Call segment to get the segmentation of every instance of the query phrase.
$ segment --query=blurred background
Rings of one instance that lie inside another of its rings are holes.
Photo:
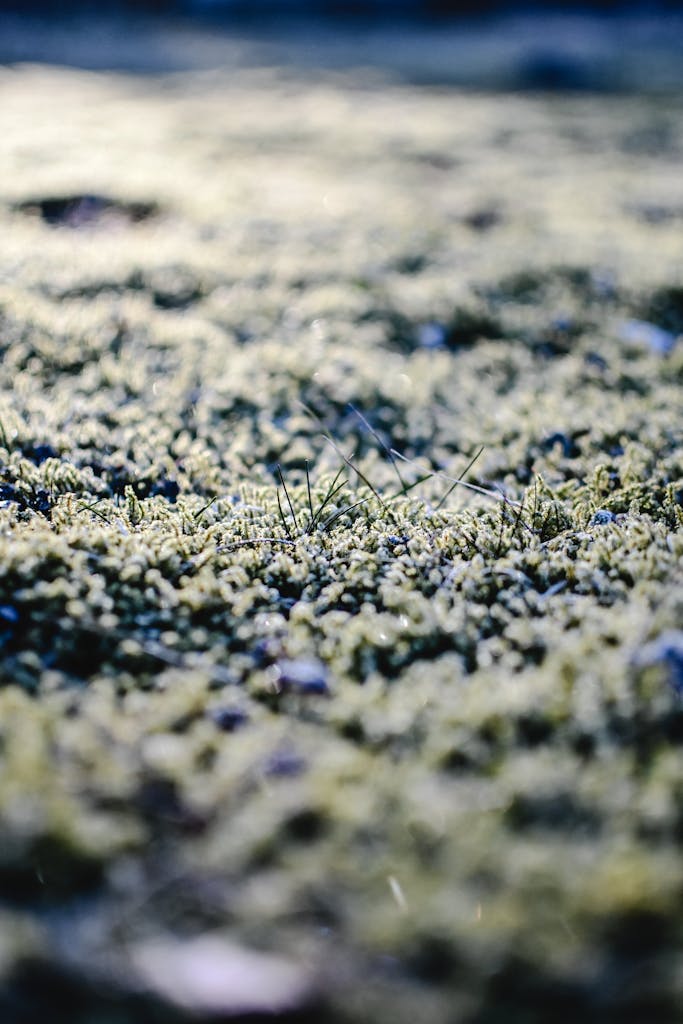
[[[58,12],[71,8],[98,10],[105,8],[113,9],[144,10],[160,13],[169,11],[193,14],[208,12],[247,15],[265,12],[278,14],[295,12],[313,16],[339,16],[362,15],[393,17],[400,14],[424,17],[466,14],[480,14],[486,11],[507,8],[546,10],[550,8],[569,9],[635,10],[664,11],[682,7],[680,0],[661,0],[653,2],[629,3],[622,0],[553,0],[549,3],[517,2],[513,0],[409,0],[311,0],[105,0],[96,4],[85,0],[4,0],[2,7],[23,10],[30,8]]]
[[[667,92],[683,88],[683,0],[636,3],[601,0],[585,2],[516,3],[512,0],[229,0],[103,0],[97,4],[81,0],[0,0],[0,63],[43,62],[81,67],[151,72],[240,67],[293,67],[300,71],[370,69],[401,80],[481,88]]]

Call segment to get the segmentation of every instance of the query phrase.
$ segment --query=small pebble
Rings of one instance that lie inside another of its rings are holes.
[[[180,1010],[184,1019],[189,1014],[193,1019],[230,1020],[278,1019],[298,1015],[309,1001],[311,988],[306,971],[295,962],[275,955],[237,946],[217,932],[182,939],[145,939],[131,947],[130,958],[134,980],[143,991]]]
[[[599,509],[594,514],[591,521],[591,525],[606,525],[615,522],[616,518],[615,514],[608,510],[604,509]]]
[[[619,328],[619,336],[622,341],[646,346],[652,352],[659,355],[667,355],[675,345],[676,339],[673,334],[646,321],[633,319],[622,322]]]
[[[269,757],[264,765],[263,769],[266,776],[277,777],[295,777],[304,773],[308,767],[305,759],[294,751],[281,750],[274,753]]]
[[[329,694],[329,688],[325,666],[316,660],[301,658],[302,659],[283,660],[278,665],[278,683],[283,690],[293,690],[302,694],[313,695],[325,695]]]
[[[589,365],[595,366],[598,370],[603,371],[607,370],[609,365],[606,359],[598,353],[593,351],[590,351],[585,354],[585,362]]]
[[[474,210],[463,217],[463,223],[474,231],[485,232],[498,225],[502,219],[500,212],[493,207],[483,207]]]
[[[7,622],[14,624],[19,621],[19,613],[12,605],[0,605],[0,618]]]
[[[421,348],[432,349],[440,348],[445,345],[447,334],[446,330],[442,325],[435,322],[429,322],[419,326],[418,331],[418,342]]]
[[[241,709],[234,707],[225,707],[213,709],[210,716],[215,725],[222,731],[227,732],[233,732],[247,724],[249,720],[249,716]]]

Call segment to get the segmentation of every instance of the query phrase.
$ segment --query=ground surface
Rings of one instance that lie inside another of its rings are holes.
[[[683,373],[683,105],[679,98],[478,95],[332,77],[314,84],[269,71],[143,79],[22,67],[0,74],[0,471],[0,1015],[4,1021],[159,1022],[226,1017],[363,1022],[679,1021],[683,989],[683,725],[681,384]],[[451,486],[484,446],[465,479],[486,493]],[[413,461],[391,465],[389,447]],[[279,463],[293,508],[276,480]]]

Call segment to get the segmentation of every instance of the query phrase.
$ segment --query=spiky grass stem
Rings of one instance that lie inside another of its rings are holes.
[[[278,463],[277,472],[284,491],[287,502],[294,524],[296,531],[299,527],[296,517],[293,506],[285,480],[282,471],[281,467]]]

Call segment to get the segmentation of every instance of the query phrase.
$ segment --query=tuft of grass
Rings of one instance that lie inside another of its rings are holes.
[[[310,467],[308,459],[305,464],[306,483],[309,517],[308,523],[300,527],[281,466],[277,466],[279,485],[283,490],[294,528],[294,536],[309,536],[315,532],[326,533],[342,518],[368,502],[370,498],[366,497],[336,510],[327,517],[323,517],[325,511],[330,505],[335,496],[340,493],[348,482],[347,478],[337,483],[343,471],[343,466],[339,469],[317,507],[313,506],[310,475]],[[294,538],[283,508],[278,487],[277,494],[278,511],[283,528],[289,540]],[[358,473],[357,469],[350,460],[345,458],[344,462]],[[380,502],[381,498],[376,490],[369,485]]]

